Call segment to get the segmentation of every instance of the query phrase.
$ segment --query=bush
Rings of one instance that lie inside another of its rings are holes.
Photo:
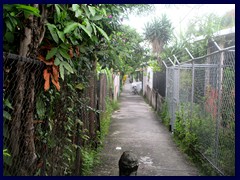
[[[170,122],[170,116],[168,110],[168,103],[166,101],[163,103],[162,112],[160,114],[161,119],[163,124],[167,126],[169,126]]]
[[[100,162],[99,159],[99,153],[101,150],[104,139],[108,133],[111,120],[111,116],[114,110],[117,110],[119,107],[119,105],[117,101],[112,101],[108,99],[106,101],[106,111],[101,114],[101,120],[100,122],[101,132],[98,132],[98,141],[100,142],[101,146],[96,149],[92,149],[88,147],[84,147],[81,151],[83,160],[82,173],[84,175],[89,175],[91,174],[94,167],[95,166]]]

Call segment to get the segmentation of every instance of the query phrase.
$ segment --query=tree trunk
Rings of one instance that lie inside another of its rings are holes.
[[[23,139],[23,145],[21,151],[22,154],[18,154],[21,164],[19,169],[17,173],[19,175],[32,175],[31,168],[36,159],[34,140],[33,114],[34,110],[34,94],[35,96],[34,89],[35,79],[34,72],[36,71],[30,73],[30,78],[29,87],[26,87],[26,72],[27,65],[23,62],[19,62],[17,76],[19,80],[18,83],[18,87],[16,90],[16,102],[17,110],[14,114],[14,120],[13,124],[17,123],[12,131],[16,140],[14,142],[16,150],[15,155],[19,150],[19,145],[21,144],[16,145],[19,141],[21,135]],[[31,14],[27,20],[27,25],[24,30],[23,40],[20,42],[20,46],[19,55],[23,57],[29,57],[31,52],[30,50],[30,46],[32,42],[33,36],[33,24],[34,18]],[[25,89],[27,97],[26,96],[28,106],[23,109],[24,105],[23,100],[25,98],[24,95]],[[32,5],[38,8],[38,4]],[[21,129],[19,128],[21,125]],[[19,133],[22,132],[22,134]],[[17,133],[17,139],[16,137]]]
[[[18,62],[17,64],[16,81],[17,83],[14,96],[12,97],[15,97],[13,106],[14,110],[12,115],[10,140],[11,144],[11,154],[13,159],[19,155],[19,145],[20,147],[19,141],[21,134],[20,135],[21,119],[21,115],[23,107],[24,89],[24,87],[25,77],[23,73],[24,69],[22,62]]]
[[[37,157],[35,152],[34,135],[34,128],[33,124],[34,112],[34,108],[35,88],[34,90],[35,82],[35,72],[33,69],[28,75],[30,76],[29,80],[27,83],[26,96],[26,100],[24,104],[26,108],[26,114],[24,119],[22,123],[23,123],[23,137],[24,135],[23,145],[24,151],[22,156],[23,162],[22,162],[24,166],[22,166],[28,173],[28,175],[32,175],[33,167],[34,169],[33,165],[36,160]]]

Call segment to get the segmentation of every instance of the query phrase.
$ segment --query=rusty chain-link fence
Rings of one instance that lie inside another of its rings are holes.
[[[100,129],[100,112],[105,109],[105,100],[111,92],[107,92],[112,89],[107,89],[107,79],[105,74],[101,74],[99,80],[99,86],[97,86],[97,73],[81,70],[82,76],[90,81],[84,81],[75,75],[71,75],[65,76],[65,80],[61,82],[61,90],[57,91],[53,86],[48,92],[43,90],[44,83],[43,72],[45,64],[37,60],[26,58],[16,55],[5,53],[3,54],[4,62],[3,102],[4,102],[3,112],[4,118],[3,140],[4,148],[4,175],[16,175],[20,176],[33,175],[46,175],[50,176],[55,175],[82,175],[82,170],[83,162],[81,150],[85,147],[90,146],[94,148],[98,147],[99,141],[97,134]]]
[[[176,121],[183,120],[185,128],[189,127],[191,133],[194,134],[196,148],[221,175],[235,175],[235,46],[222,49],[215,49],[204,56],[195,58],[194,58],[187,49],[187,53],[194,59],[185,62],[172,64],[171,66],[166,66],[166,101],[168,105],[168,110],[170,117],[170,124],[173,132],[177,129],[176,125]],[[178,61],[178,57],[174,58]]]

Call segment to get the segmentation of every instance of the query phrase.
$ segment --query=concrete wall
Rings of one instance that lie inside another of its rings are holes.
[[[147,89],[148,86],[151,90],[153,87],[153,71],[151,67],[145,67],[143,70],[143,95],[146,95]]]
[[[118,96],[119,98],[120,92],[120,77],[119,73],[117,74],[113,74],[113,83],[114,91],[113,96],[114,94],[114,100],[117,100]]]

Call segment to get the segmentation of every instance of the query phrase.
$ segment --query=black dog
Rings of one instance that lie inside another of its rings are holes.
[[[125,151],[121,156],[119,162],[119,176],[135,176],[137,175],[138,165],[139,165],[138,160],[136,155],[130,151]]]

